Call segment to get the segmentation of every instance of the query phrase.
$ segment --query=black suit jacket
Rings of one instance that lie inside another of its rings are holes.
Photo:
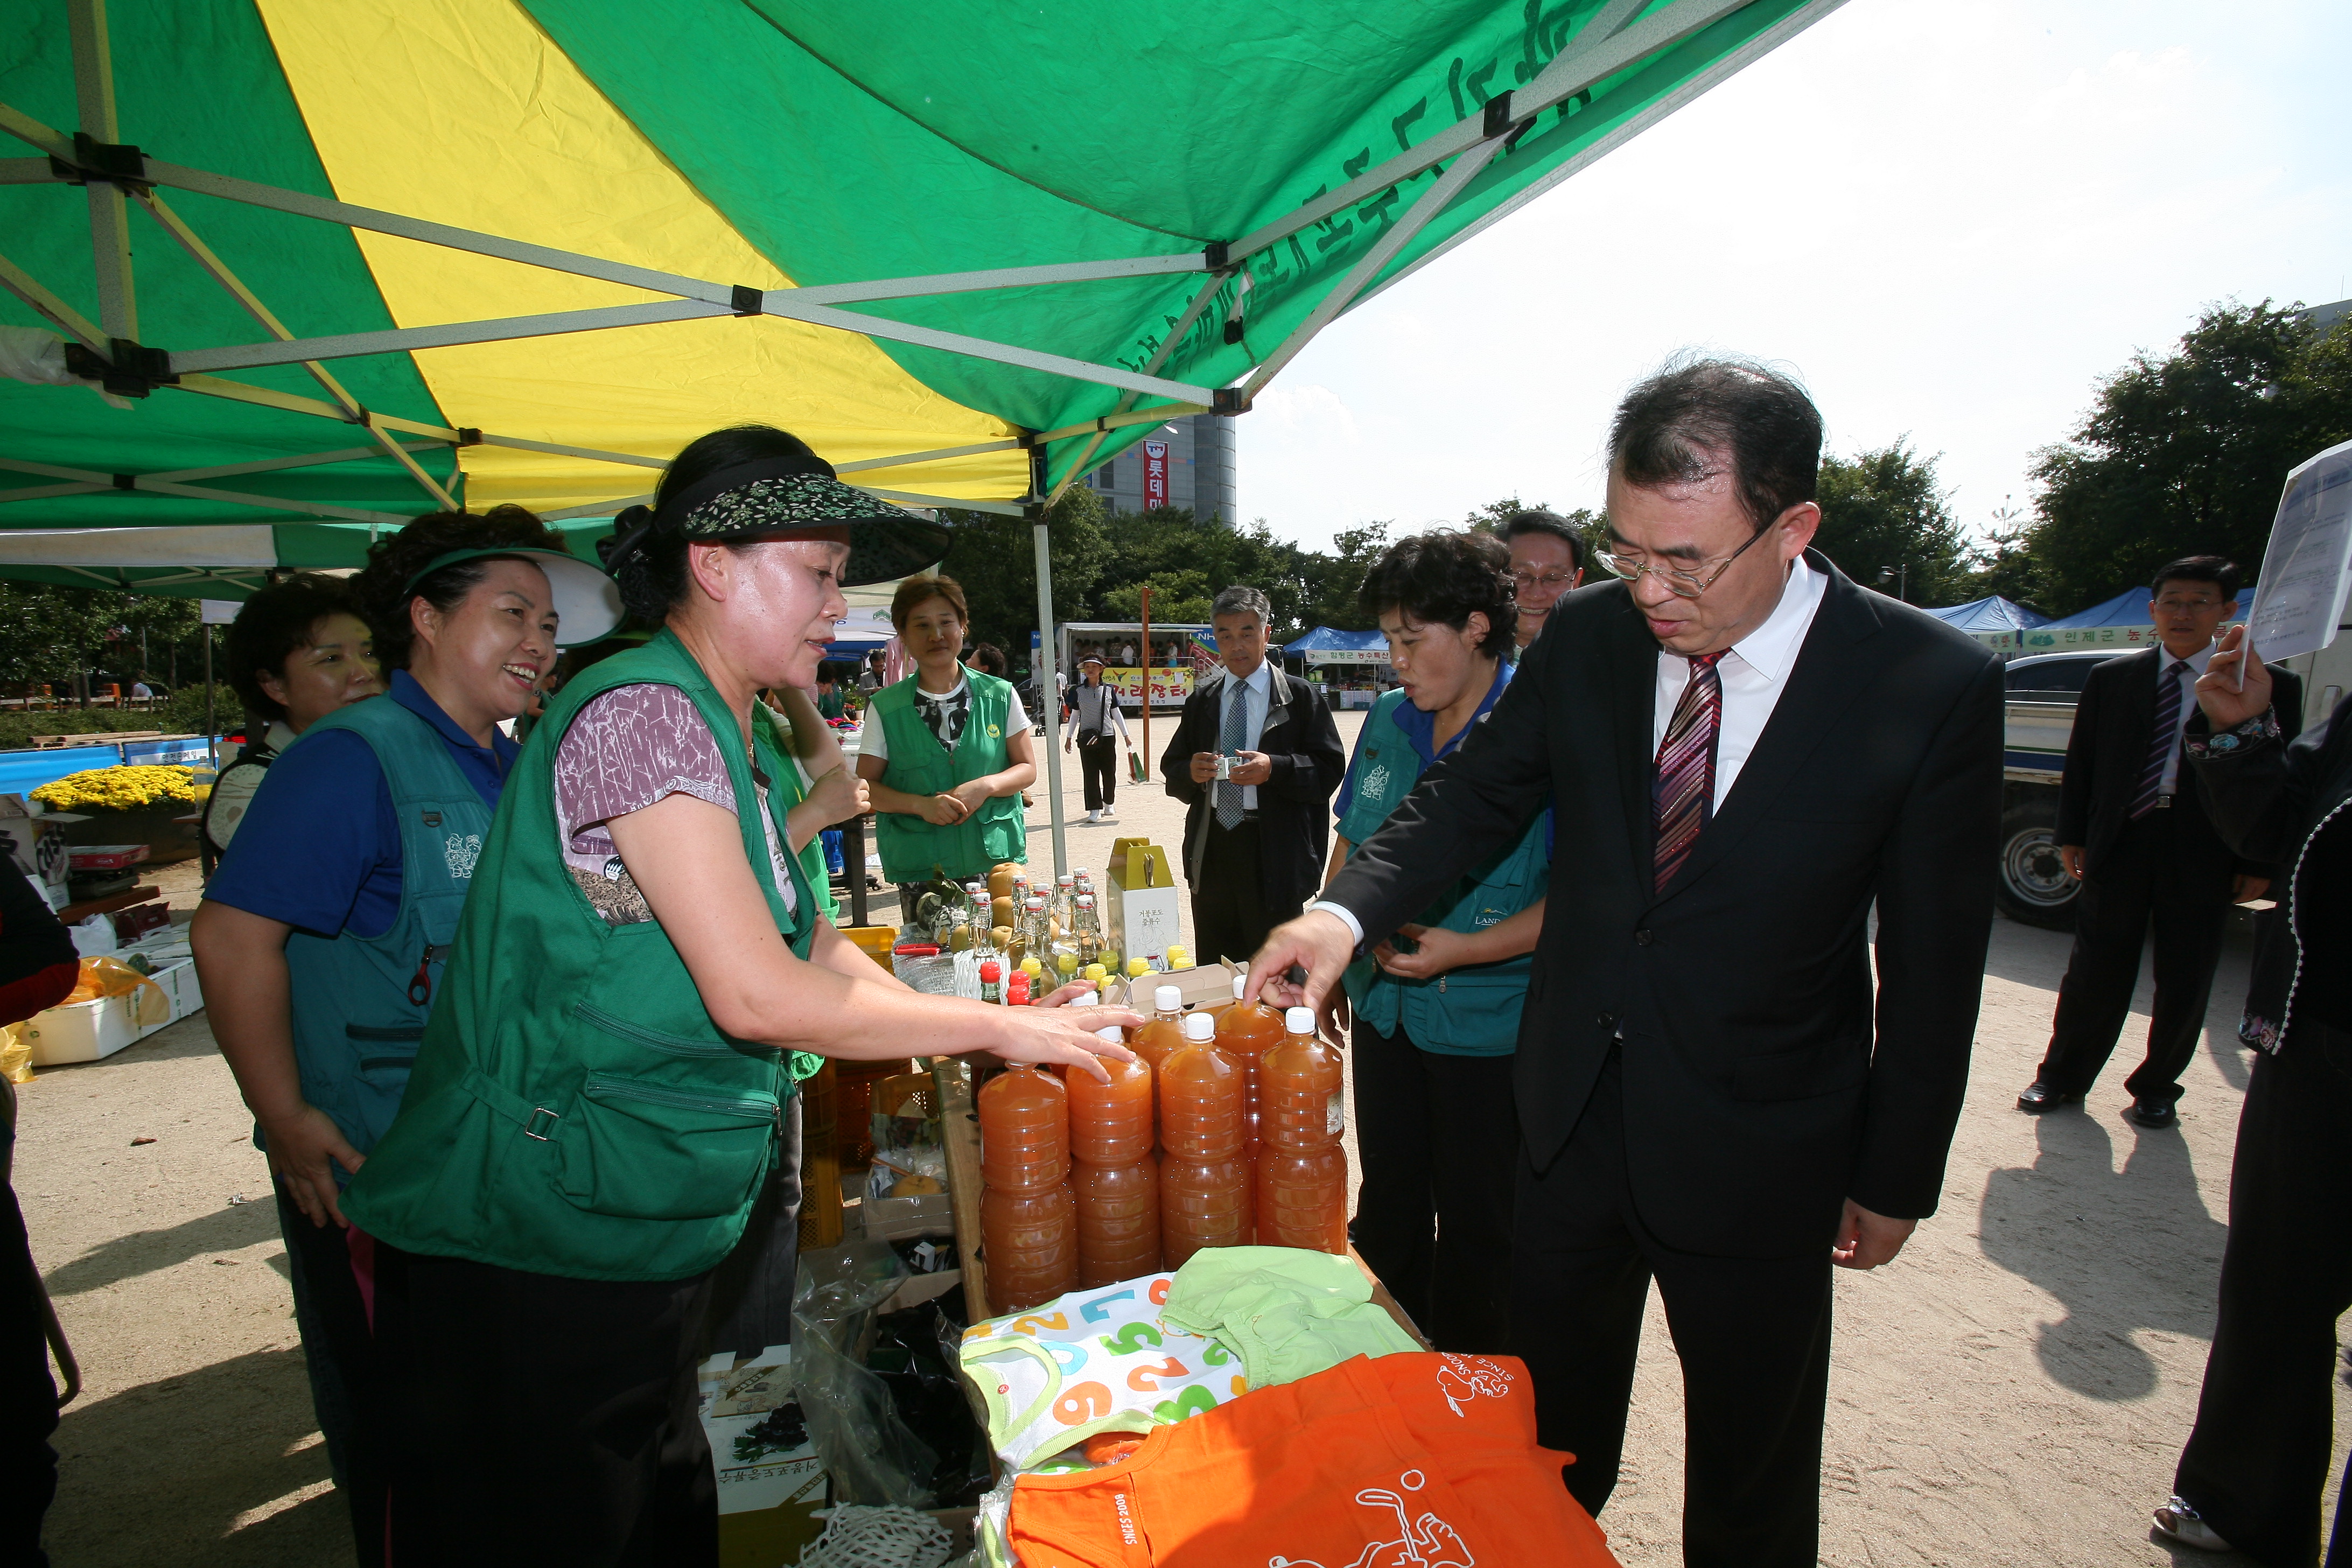
[[[2069,742],[2061,786],[2057,835],[2059,843],[2084,847],[2084,879],[2097,881],[2125,826],[2153,740],[2158,668],[2164,650],[2155,646],[2097,664],[2084,682]],[[2233,853],[2216,829],[2183,762],[2172,798],[2174,865],[2168,868],[2165,890],[2202,902],[2227,902],[2237,874],[2275,877],[2274,866]],[[2299,677],[2285,669],[2273,668],[2277,710],[2288,742],[2300,732],[2303,704]],[[2194,685],[2183,689],[2183,702],[2194,711]]]
[[[1807,562],[1828,578],[1815,617],[1760,740],[1673,883],[1654,893],[1651,797],[1657,648],[1623,584],[1612,582],[1565,596],[1496,709],[1358,850],[1324,896],[1355,911],[1371,940],[1406,921],[1456,875],[1509,841],[1549,794],[1556,800],[1557,849],[1514,1068],[1520,1131],[1533,1163],[1547,1168],[1566,1146],[1612,1047],[1622,1037],[1623,1118],[1630,1186],[1643,1222],[1667,1245],[1720,1257],[1793,1257],[1830,1244],[1847,1196],[1879,1215],[1916,1218],[1933,1212],[1962,1098],[1992,910],[2002,761],[2003,697],[1999,663],[1967,637],[1909,607],[1856,586],[1815,552]],[[1865,931],[1877,911],[1875,995]]]
[[[1262,897],[1276,910],[1294,910],[1320,887],[1330,826],[1329,803],[1346,773],[1346,752],[1321,693],[1274,666],[1270,671],[1269,701],[1258,750],[1269,755],[1271,778],[1257,787]],[[1219,751],[1223,693],[1228,677],[1221,672],[1188,697],[1177,730],[1159,763],[1168,795],[1187,804],[1185,858],[1188,880],[1197,888],[1210,822],[1212,788],[1192,782],[1189,759],[1196,752]]]

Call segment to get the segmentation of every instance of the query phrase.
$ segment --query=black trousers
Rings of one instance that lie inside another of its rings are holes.
[[[668,1282],[579,1281],[377,1245],[377,1339],[392,1417],[392,1552],[401,1565],[496,1564],[503,1568],[713,1564],[719,1552],[715,1481],[698,1415],[694,1342],[709,1300],[710,1275]]]
[[[2153,924],[2155,995],[2146,1058],[2125,1083],[2133,1097],[2170,1104],[2183,1093],[2179,1077],[2191,1058],[2202,1030],[2229,906],[2225,900],[2183,893],[2171,879],[2178,871],[2172,847],[2178,816],[2168,808],[2127,825],[2094,879],[2084,882],[2078,894],[2074,941],[2057,1005],[2052,1042],[2037,1076],[2065,1093],[2086,1094],[2116,1046],[2137,981],[2141,949]]]
[[[282,1178],[273,1182],[279,1225],[286,1247],[295,1310],[313,1404],[337,1489],[349,1508],[356,1557],[362,1565],[382,1565],[385,1560],[386,1479],[381,1394],[377,1377],[373,1336],[353,1265],[348,1231],[333,1224],[315,1226],[292,1200]]]
[[[718,1351],[734,1352],[740,1358],[790,1342],[802,1200],[802,1098],[797,1092],[787,1102],[773,1160],[738,1246],[712,1274],[711,1298],[703,1331],[695,1349],[698,1363]]]
[[[1302,905],[1295,900],[1285,907],[1270,907],[1263,893],[1260,856],[1261,830],[1259,822],[1249,818],[1232,830],[1224,829],[1210,817],[1201,875],[1192,892],[1194,933],[1193,958],[1201,963],[1223,957],[1246,963],[1275,926],[1297,915]]]
[[[1107,732],[1097,735],[1080,735],[1075,744],[1082,773],[1085,807],[1089,813],[1109,808],[1115,799],[1118,750],[1114,734]]]
[[[2341,1128],[2341,1111],[2352,1096],[2352,1033],[2295,1020],[2277,1055],[2257,1055],[2242,1110],[2232,1172],[2218,1318],[2194,1426],[2179,1461],[2174,1489],[2241,1552],[2259,1563],[2304,1568],[2317,1559],[2322,1497],[2331,1456],[2336,1319],[2352,1305],[2352,1251],[2344,1229],[2352,1212],[2352,1143]],[[2352,1568],[2352,1527],[2338,1511],[2328,1568]]]
[[[1507,1353],[1512,1205],[1517,1174],[1517,1136],[1510,1054],[1484,1057],[1440,1054],[1421,1049],[1402,1031],[1388,1036],[1359,1021],[1350,1034],[1350,1052],[1360,1184],[1351,1234],[1360,1255],[1440,1351],[1475,1354]]]
[[[30,1254],[27,1234],[12,1186],[0,1187],[0,1564],[42,1568],[49,1562],[41,1546],[42,1521],[57,1489],[57,1456],[48,1440],[58,1426],[58,1393],[52,1375],[39,1277]]]
[[[1668,1248],[1642,1224],[1626,1178],[1620,1060],[1613,1050],[1566,1150],[1540,1173],[1521,1155],[1517,1182],[1512,1336],[1535,1384],[1540,1444],[1577,1456],[1563,1472],[1570,1493],[1598,1516],[1616,1484],[1649,1283],[1655,1278],[1685,1376],[1686,1479],[1683,1561],[1692,1568],[1813,1568],[1818,1557],[1820,1474],[1832,1326],[1829,1249],[1776,1259],[1713,1258]]]

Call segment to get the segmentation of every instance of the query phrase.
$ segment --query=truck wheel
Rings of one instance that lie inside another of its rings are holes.
[[[1996,903],[2004,913],[2021,922],[2051,929],[2071,929],[2079,885],[2066,873],[2056,844],[2054,801],[2025,801],[2011,806],[2003,816],[2000,872],[1996,893]]]

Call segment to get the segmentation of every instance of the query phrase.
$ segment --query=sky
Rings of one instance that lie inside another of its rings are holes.
[[[1330,327],[1262,394],[1239,427],[1241,512],[1304,544],[1326,549],[1336,531],[1382,519],[1400,531],[1452,521],[1506,495],[1564,508],[1601,505],[1604,429],[1617,397],[1682,348],[1733,350],[1794,371],[1823,409],[1830,451],[1846,456],[1903,439],[1933,457],[1958,517],[1980,534],[2000,507],[2031,508],[2033,452],[2065,438],[2090,405],[2097,382],[2142,350],[2161,353],[2209,303],[2339,300],[2352,294],[2352,132],[2341,62],[2352,58],[2352,7],[2336,0],[1852,0],[1789,44]]]

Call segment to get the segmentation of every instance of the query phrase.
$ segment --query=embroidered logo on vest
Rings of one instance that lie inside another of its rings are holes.
[[[446,862],[452,879],[470,880],[481,849],[480,835],[451,835],[446,836],[444,849]]]
[[[1376,764],[1364,774],[1360,786],[1363,794],[1374,801],[1384,799],[1388,792],[1391,777],[1390,769],[1384,764]]]

